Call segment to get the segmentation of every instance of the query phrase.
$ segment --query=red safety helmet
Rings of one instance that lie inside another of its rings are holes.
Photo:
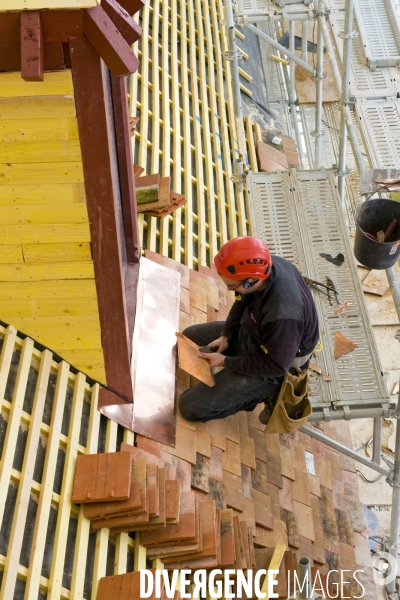
[[[230,279],[238,281],[253,277],[264,280],[268,278],[270,274],[272,263],[271,255],[269,249],[263,241],[257,238],[250,236],[241,236],[233,239],[223,245],[218,253],[214,258],[214,263],[217,270],[220,274]]]

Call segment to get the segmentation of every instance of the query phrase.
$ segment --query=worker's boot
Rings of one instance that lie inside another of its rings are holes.
[[[259,416],[259,420],[262,424],[266,425],[269,421],[272,415],[277,400],[279,395],[279,391],[278,393],[264,398],[264,405],[265,403],[264,409],[260,412]]]

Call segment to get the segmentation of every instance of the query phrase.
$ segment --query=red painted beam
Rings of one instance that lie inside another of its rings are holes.
[[[135,188],[133,173],[133,162],[131,146],[131,137],[130,132],[126,82],[125,78],[117,78],[111,75],[114,121],[116,134],[117,148],[117,156],[124,227],[126,247],[127,259],[129,263],[138,263],[140,258],[140,249]]]
[[[141,37],[142,33],[142,29],[119,4],[116,0],[101,0],[101,6],[108,15],[122,36],[129,45],[131,45]]]
[[[39,11],[27,11],[21,13],[21,75],[24,80],[29,81],[43,81],[44,77],[44,46],[40,13]]]
[[[98,6],[84,11],[84,34],[108,67],[113,75],[117,77],[122,77],[135,72],[139,65],[139,61],[110,18],[101,6]]]
[[[132,387],[130,370],[131,352],[131,336],[129,330],[127,302],[125,285],[126,257],[123,222],[115,148],[116,142],[109,71],[92,45],[84,38],[70,39],[70,53],[81,148],[95,275],[107,385],[132,401]]]
[[[129,15],[132,15],[142,9],[145,4],[146,3],[142,0],[118,0],[120,5],[127,11]]]

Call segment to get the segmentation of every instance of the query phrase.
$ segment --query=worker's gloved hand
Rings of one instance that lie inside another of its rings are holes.
[[[229,340],[230,339],[225,336],[220,336],[220,337],[213,341],[208,344],[210,347],[214,347],[216,348],[215,352],[223,354],[222,353],[228,348],[229,344]]]
[[[211,367],[215,367],[224,366],[224,364],[226,357],[223,355],[219,353],[203,353],[199,352],[199,357],[205,359],[210,362],[209,363]]]

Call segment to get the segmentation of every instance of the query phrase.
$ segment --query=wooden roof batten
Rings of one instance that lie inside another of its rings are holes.
[[[2,45],[0,52],[0,71],[21,71],[22,78],[27,81],[43,81],[45,71],[55,71],[70,68],[69,41],[76,38],[85,37],[90,43],[115,77],[123,77],[133,73],[138,69],[139,61],[131,49],[131,45],[140,38],[142,31],[140,27],[130,16],[143,6],[142,0],[102,0],[100,5],[99,0],[71,0],[67,2],[58,1],[52,4],[53,10],[39,10],[50,8],[45,2],[26,0],[18,13],[19,2],[13,4],[13,10],[6,11],[3,5],[0,9],[2,16],[0,26]]]

